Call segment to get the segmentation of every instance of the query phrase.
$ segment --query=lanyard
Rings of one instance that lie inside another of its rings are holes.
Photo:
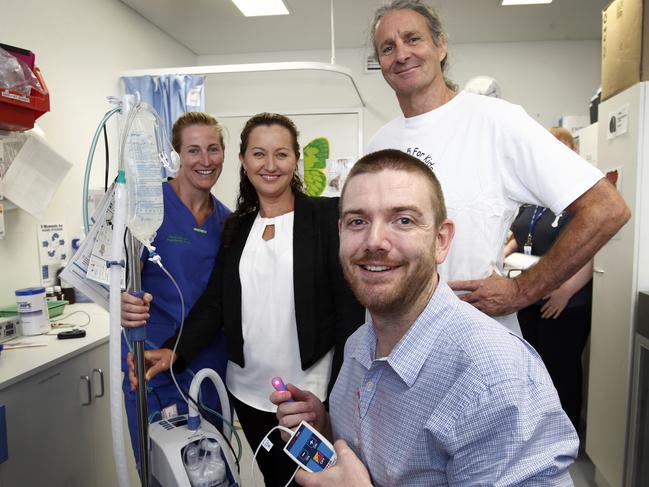
[[[532,239],[535,228],[538,222],[548,208],[536,206],[535,207],[533,214],[528,227],[528,233],[527,240],[524,246],[524,253],[531,256],[532,244]]]

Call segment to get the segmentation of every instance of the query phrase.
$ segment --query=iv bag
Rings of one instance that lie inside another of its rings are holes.
[[[132,234],[149,249],[156,232],[162,223],[164,215],[161,166],[159,157],[160,151],[156,132],[158,128],[154,114],[143,109],[139,104],[129,115],[123,147],[123,158],[126,175],[126,182],[128,198],[126,224]]]

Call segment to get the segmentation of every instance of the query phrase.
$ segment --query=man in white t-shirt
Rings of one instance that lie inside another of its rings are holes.
[[[621,196],[599,171],[564,146],[516,105],[500,100],[458,91],[444,75],[447,58],[447,42],[438,16],[427,4],[416,0],[397,0],[377,10],[371,31],[374,47],[385,79],[394,90],[404,116],[390,122],[378,131],[369,144],[368,152],[395,147],[428,163],[441,182],[446,198],[449,215],[456,223],[455,244],[439,273],[456,292],[465,292],[462,298],[520,334],[515,312],[547,295],[582,267],[594,254],[631,216]],[[565,210],[574,216],[553,247],[536,266],[515,279],[501,277],[503,246],[507,232],[521,203],[530,203],[549,208],[557,214]]]

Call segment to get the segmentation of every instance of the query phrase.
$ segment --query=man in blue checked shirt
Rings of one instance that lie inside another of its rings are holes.
[[[345,275],[359,301],[369,310],[370,320],[348,339],[342,368],[330,398],[330,413],[314,395],[288,384],[288,392],[273,392],[271,399],[278,407],[279,424],[292,428],[305,419],[335,442],[338,464],[321,473],[298,472],[295,478],[302,486],[434,486],[441,485],[537,486],[573,485],[567,469],[578,453],[578,438],[560,404],[555,390],[539,356],[527,343],[472,306],[459,300],[445,282],[440,281],[436,269],[446,258],[454,233],[454,224],[446,216],[443,195],[438,180],[422,161],[396,150],[382,150],[363,157],[351,170],[341,196],[340,237],[340,256]]]

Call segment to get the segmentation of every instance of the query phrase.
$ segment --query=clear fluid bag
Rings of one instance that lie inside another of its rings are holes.
[[[123,145],[123,157],[128,198],[127,209],[127,226],[133,235],[146,246],[150,248],[156,232],[162,223],[164,215],[164,210],[162,186],[162,168],[160,159],[161,147],[159,147],[160,138],[157,132],[159,130],[156,116],[147,109],[138,104],[130,113],[126,124]]]

